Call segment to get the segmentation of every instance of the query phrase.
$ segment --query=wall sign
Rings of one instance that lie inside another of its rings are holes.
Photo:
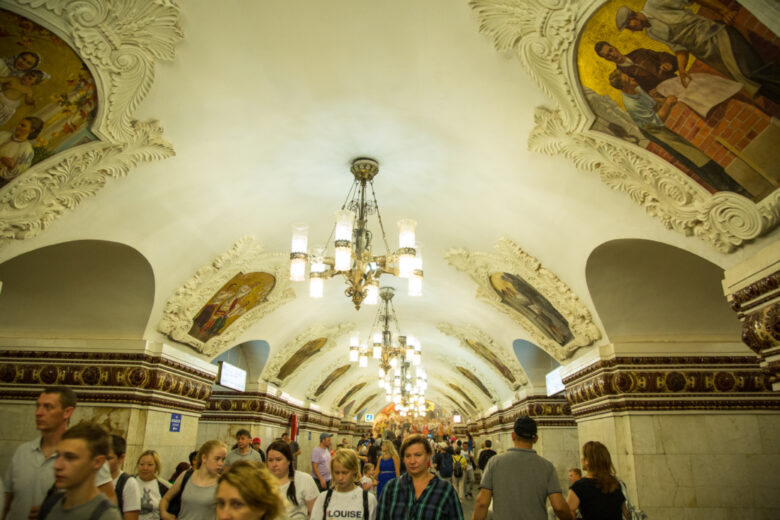
[[[180,432],[182,418],[181,414],[177,413],[172,413],[170,422],[169,431],[172,432]]]

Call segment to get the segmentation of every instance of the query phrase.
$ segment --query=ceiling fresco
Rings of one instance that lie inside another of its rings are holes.
[[[301,365],[305,361],[320,352],[327,342],[327,337],[319,337],[308,342],[290,357],[279,370],[276,376],[280,381],[282,381],[294,373]]]
[[[456,369],[465,377],[469,380],[483,392],[492,401],[493,397],[490,392],[476,375],[469,370],[465,368],[460,366],[456,366]]]
[[[21,175],[31,166],[59,152],[97,139],[90,131],[98,106],[98,97],[94,79],[88,68],[72,49],[56,35],[29,19],[5,10],[0,10],[0,79],[3,85],[0,100],[0,155],[8,160],[0,162],[0,188]]]
[[[477,404],[471,399],[461,387],[453,383],[448,383],[447,386],[454,390],[474,409],[478,408]]]
[[[511,370],[499,360],[495,353],[494,353],[479,341],[472,339],[466,339],[466,344],[478,355],[486,361],[492,366],[508,381],[513,384],[517,381]]]
[[[326,391],[329,387],[346,373],[353,365],[348,364],[339,367],[332,371],[320,384],[314,392],[314,396],[318,397]]]
[[[341,407],[347,400],[359,391],[366,386],[367,382],[362,382],[352,387],[342,398],[338,403],[337,406]]]

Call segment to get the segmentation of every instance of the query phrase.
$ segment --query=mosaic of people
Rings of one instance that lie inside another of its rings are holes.
[[[467,339],[466,343],[473,351],[484,359],[498,370],[502,375],[505,378],[512,383],[516,383],[516,379],[509,368],[505,364],[501,362],[497,355],[480,342],[472,339]]]
[[[341,377],[351,368],[351,364],[346,364],[336,369],[327,376],[319,386],[315,392],[315,397],[317,397],[326,391],[329,386],[334,382]]]
[[[233,323],[250,310],[266,300],[267,296],[275,286],[275,279],[272,274],[261,272],[253,272],[247,274],[239,273],[218,290],[193,319],[193,323],[189,332],[189,336],[204,342],[223,333]]]
[[[546,298],[527,282],[518,276],[507,273],[495,273],[490,276],[490,282],[493,288],[500,297],[503,303],[519,313],[527,319],[543,333],[557,343],[563,346],[574,338],[570,328],[568,322],[553,306]]]
[[[586,24],[581,34],[577,54],[578,69],[585,96],[596,118],[593,128],[642,147],[665,159],[711,192],[730,191],[757,201],[774,191],[780,184],[780,122],[780,38],[759,22],[746,7],[733,0],[609,0],[596,11]]]
[[[477,409],[477,405],[465,392],[461,387],[457,385],[452,383],[448,383],[448,386],[462,397],[468,405],[470,405],[473,409]]]
[[[438,440],[449,438],[452,432],[452,416],[442,408],[430,401],[426,400],[426,408],[425,415],[420,417],[401,416],[395,408],[395,404],[391,403],[375,415],[372,429],[373,435],[382,434],[383,438],[388,438],[388,435],[402,438],[406,435],[417,433],[429,435]]]
[[[319,352],[327,342],[327,337],[319,337],[308,342],[291,356],[280,369],[276,377],[280,380],[284,380],[297,370],[303,362]]]
[[[492,396],[489,391],[478,377],[474,373],[467,369],[458,365],[456,368],[462,375],[468,379],[484,393],[488,398],[492,399]]]
[[[85,65],[71,48],[53,33],[30,20],[0,8],[0,189],[21,175],[34,164],[68,148],[97,139],[90,131],[97,109],[97,98],[94,79]]]
[[[356,385],[349,390],[339,402],[337,406],[341,406],[351,397],[359,391],[366,386],[367,382],[363,382]],[[345,414],[347,413],[345,409]]]

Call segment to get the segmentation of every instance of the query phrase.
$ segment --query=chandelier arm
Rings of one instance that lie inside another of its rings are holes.
[[[369,181],[369,182],[374,203],[376,210],[377,216],[382,234],[383,242],[385,246],[385,253],[389,255],[390,249],[387,242],[386,233],[383,224],[380,211],[379,212],[378,204],[374,190],[373,184],[373,180]]]

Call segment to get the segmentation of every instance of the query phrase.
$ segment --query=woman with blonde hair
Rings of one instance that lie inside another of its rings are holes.
[[[396,451],[395,447],[391,441],[382,442],[382,457],[378,460],[377,487],[377,497],[381,496],[382,491],[385,485],[391,480],[400,476],[400,460]]]
[[[330,463],[332,488],[322,492],[316,500],[312,509],[311,520],[321,520],[335,518],[359,518],[370,520],[376,520],[377,499],[373,495],[356,484],[360,478],[360,466],[357,454],[354,450],[346,448],[335,451]]]
[[[216,494],[216,520],[272,520],[283,516],[285,507],[276,478],[260,463],[252,461],[238,461],[231,465],[228,471],[219,477]]]
[[[583,520],[601,519],[608,520],[619,520],[623,518],[629,519],[624,496],[620,488],[620,484],[615,475],[615,470],[608,450],[603,444],[597,441],[589,441],[583,445],[582,468],[587,471],[587,475],[572,484],[567,499],[567,503],[571,511],[580,510]]]
[[[193,468],[180,475],[172,486],[160,501],[161,520],[211,520],[215,519],[216,509],[215,494],[217,486],[217,479],[223,467],[227,452],[227,446],[222,441],[212,440],[203,444],[198,451]],[[169,504],[178,497],[181,504],[178,514],[169,510]]]
[[[161,461],[157,452],[153,450],[146,450],[139,457],[137,461],[137,474],[136,478],[141,496],[139,515],[139,520],[160,520],[160,511],[159,506],[161,499],[170,487],[157,478],[161,469]]]

